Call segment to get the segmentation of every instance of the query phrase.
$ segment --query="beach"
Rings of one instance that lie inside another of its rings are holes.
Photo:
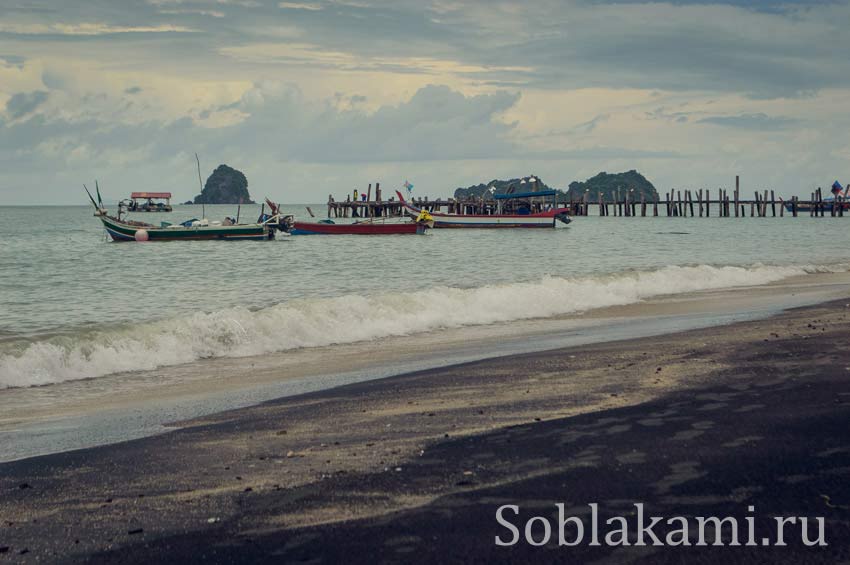
[[[170,562],[332,561],[365,562],[490,561],[715,562],[720,554],[729,562],[818,563],[847,561],[850,448],[846,427],[850,410],[850,294],[842,275],[825,282],[796,281],[791,296],[813,287],[828,288],[832,300],[686,331],[500,356],[318,390],[184,421],[170,432],[134,440],[0,464],[0,545],[7,548],[0,558],[15,561]],[[585,517],[590,503],[597,503],[600,515],[633,515],[636,501],[663,515],[745,516],[753,505],[757,524],[773,523],[772,515],[824,517],[827,547],[806,547],[789,534],[786,547],[559,547],[556,540],[540,548],[523,543],[508,548],[495,546],[494,537],[510,533],[495,520],[497,507],[518,504],[522,516],[555,513],[557,502]],[[693,312],[695,302],[662,301],[670,317],[678,307]],[[717,295],[702,302],[717,304]]]

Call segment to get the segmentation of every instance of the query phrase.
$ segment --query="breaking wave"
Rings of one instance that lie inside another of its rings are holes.
[[[656,296],[732,287],[760,285],[803,274],[834,269],[754,265],[750,267],[670,266],[656,270],[577,278],[545,277],[537,281],[463,289],[443,286],[405,293],[390,292],[370,296],[346,295],[335,298],[290,301],[259,310],[232,308],[100,331],[19,342],[0,354],[0,388],[33,386],[185,363],[204,358],[249,356],[298,348],[332,345],[457,327],[553,316],[604,307],[633,303]]]

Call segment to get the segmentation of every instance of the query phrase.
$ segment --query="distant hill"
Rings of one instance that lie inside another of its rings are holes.
[[[628,172],[609,174],[603,171],[583,182],[571,182],[566,194],[575,199],[581,199],[586,191],[590,201],[596,201],[600,192],[608,200],[620,189],[622,195],[626,191],[633,190],[631,200],[635,201],[640,199],[642,193],[648,201],[654,200],[658,193],[652,183],[634,169]]]
[[[483,197],[486,199],[492,199],[494,194],[517,193],[547,190],[552,189],[535,175],[531,176],[518,178],[507,180],[502,180],[494,179],[488,183],[476,185],[464,188],[457,188],[454,193],[455,198]],[[490,192],[490,187],[495,187],[495,192]],[[537,182],[531,182],[532,177]]]
[[[207,180],[201,193],[194,198],[194,204],[254,204],[248,191],[248,181],[243,173],[222,163],[214,171]]]

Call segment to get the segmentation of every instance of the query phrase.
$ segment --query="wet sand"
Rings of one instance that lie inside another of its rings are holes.
[[[511,561],[634,562],[848,562],[850,526],[850,299],[788,311],[770,318],[673,334],[504,357],[428,370],[301,395],[188,421],[171,433],[128,442],[0,464],[0,561],[178,562],[327,561],[366,562]],[[602,516],[629,515],[634,502],[644,502],[651,513],[667,516],[745,516],[748,505],[755,505],[758,524],[772,522],[771,516],[824,516],[828,548],[805,548],[791,535],[785,548],[532,547],[524,544],[508,549],[494,546],[494,535],[507,535],[494,519],[501,504],[518,504],[526,518],[536,514],[553,515],[557,501],[578,513],[596,501]]]

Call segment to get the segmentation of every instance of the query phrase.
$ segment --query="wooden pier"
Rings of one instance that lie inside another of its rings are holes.
[[[834,217],[843,217],[848,198],[840,196],[826,202],[821,187],[811,193],[808,200],[801,200],[797,195],[786,201],[776,198],[774,190],[754,191],[752,198],[745,197],[741,191],[739,178],[736,177],[736,188],[732,191],[721,188],[714,191],[707,189],[676,189],[665,192],[663,199],[656,198],[648,202],[643,196],[637,200],[629,190],[615,191],[610,198],[605,198],[600,194],[597,200],[589,200],[586,193],[582,199],[565,199],[557,201],[557,206],[568,208],[572,216],[631,217],[663,216],[670,217],[784,217],[787,211],[789,216]],[[353,200],[350,195],[343,201],[337,201],[329,194],[327,218],[373,218],[405,215],[400,202],[394,198],[382,201],[380,183],[375,183],[375,200],[372,200],[372,184],[368,186],[366,200]],[[425,196],[408,200],[414,206],[433,212],[491,215],[498,213],[495,200],[480,197],[461,199],[454,198],[430,200]],[[538,212],[552,204],[551,198],[532,199],[528,202],[532,212]]]

